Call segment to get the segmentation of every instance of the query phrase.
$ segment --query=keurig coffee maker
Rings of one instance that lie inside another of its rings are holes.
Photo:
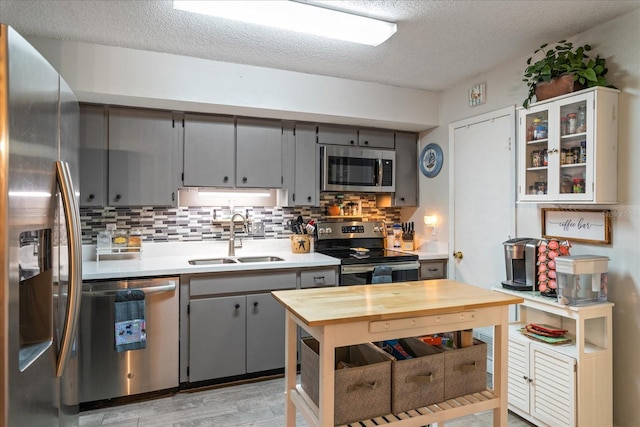
[[[523,291],[537,291],[537,285],[536,263],[537,255],[537,246],[540,239],[524,238],[516,238],[503,242],[505,257],[506,274],[507,280],[502,282],[502,286],[507,289]]]

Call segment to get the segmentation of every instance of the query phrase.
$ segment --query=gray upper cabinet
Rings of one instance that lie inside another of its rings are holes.
[[[394,132],[389,130],[367,129],[362,129],[358,130],[357,128],[332,126],[325,125],[318,127],[318,144],[344,145],[366,147],[392,149],[394,148]]]
[[[344,145],[357,145],[358,137],[358,132],[356,128],[343,127],[327,126],[318,126],[318,143],[321,144]]]
[[[236,141],[236,187],[243,188],[282,188],[282,146],[283,130],[281,120],[276,120],[237,118]]]
[[[179,178],[177,166],[173,160],[180,158],[178,128],[174,127],[172,112],[116,108],[109,108],[109,151],[108,206],[174,206],[177,201],[177,191]]]
[[[381,148],[392,149],[394,148],[394,132],[385,130],[361,129],[358,133],[358,146]]]
[[[396,176],[396,181],[394,197],[394,206],[418,206],[418,156],[417,135],[412,133],[396,133]]]
[[[184,120],[184,173],[183,180],[185,186],[204,187],[208,186],[221,187],[233,187],[235,175],[235,118],[203,115],[186,114]]]
[[[319,171],[318,148],[316,144],[316,129],[315,125],[309,125],[301,124],[296,126],[295,131],[295,184],[294,197],[293,201],[295,206],[318,206],[319,202]]]
[[[106,206],[107,188],[107,124],[106,111],[103,106],[81,105],[80,110],[80,120],[79,124],[80,134],[80,180],[81,184],[80,189],[80,207],[101,207]]]

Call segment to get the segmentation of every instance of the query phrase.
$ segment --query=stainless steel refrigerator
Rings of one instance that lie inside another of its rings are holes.
[[[1,276],[0,311],[0,426],[45,426],[78,425],[78,379],[75,343],[81,296],[81,241],[78,205],[79,119],[78,104],[72,92],[56,71],[29,43],[10,27],[0,23],[0,272]]]

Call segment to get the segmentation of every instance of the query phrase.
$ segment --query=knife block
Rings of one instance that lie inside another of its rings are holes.
[[[409,240],[405,241],[402,241],[401,244],[401,250],[406,250],[411,251],[415,250],[415,240]]]

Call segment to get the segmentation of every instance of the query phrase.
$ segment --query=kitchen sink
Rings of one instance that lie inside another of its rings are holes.
[[[235,260],[231,258],[208,258],[206,259],[197,259],[189,260],[188,263],[192,265],[206,265],[227,264],[236,263],[236,260]]]
[[[241,263],[246,263],[267,262],[284,261],[282,258],[274,256],[254,256],[250,257],[241,257],[237,258],[237,261]]]

